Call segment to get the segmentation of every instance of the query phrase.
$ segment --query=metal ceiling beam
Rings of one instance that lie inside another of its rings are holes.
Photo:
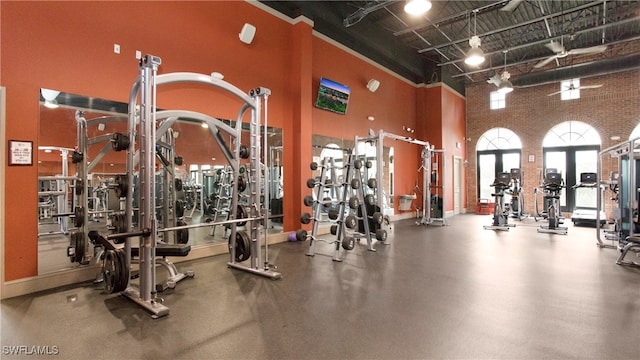
[[[406,26],[408,25],[399,17],[391,11],[389,9],[385,9],[401,23]],[[427,44],[430,45],[430,43],[423,37],[415,31],[413,31],[415,35]],[[448,57],[443,53],[439,50],[436,50],[440,55],[446,59],[448,59]],[[459,71],[463,72],[465,71],[456,64],[453,64]],[[468,79],[472,80],[472,79],[468,74],[467,77]]]
[[[455,78],[465,76],[469,77],[471,75],[486,72],[493,70],[500,69],[505,67],[504,65],[498,65],[487,68],[485,68],[458,74],[453,75],[450,77]],[[550,56],[545,56],[543,57],[531,58],[520,61],[507,64],[506,67],[511,67],[513,66],[520,65],[532,62],[536,62],[547,58]],[[640,40],[640,35],[637,36],[607,43],[607,45],[614,45],[631,41]]]
[[[481,34],[476,34],[477,36],[482,37],[517,28],[531,24],[541,21],[545,19],[550,19],[559,16],[564,15],[599,5],[602,1],[595,1],[589,3],[566,10],[546,15],[529,20],[524,22],[501,28],[495,29],[485,33]],[[468,38],[464,38],[456,41],[452,41],[427,48],[419,50],[418,49],[418,53],[422,53],[441,48],[468,41]]]
[[[343,22],[344,27],[349,27],[356,24],[362,20],[368,14],[378,10],[385,7],[394,1],[381,1],[379,3],[364,7],[359,9],[344,19]]]
[[[609,27],[626,24],[625,23],[638,21],[638,17],[634,17],[598,26],[584,29],[573,32],[571,34],[578,35],[584,33],[595,31],[602,30]],[[537,45],[549,42],[553,40],[557,40],[565,35],[560,35],[553,37],[544,39],[523,44],[511,47],[509,47],[509,51]],[[464,58],[461,58],[438,64],[438,66],[443,66],[451,64],[458,62],[464,61]],[[503,52],[504,49],[494,51],[485,53],[485,56],[488,56]],[[545,59],[553,54],[545,57]],[[613,44],[612,42],[607,44]]]
[[[508,3],[511,0],[501,0],[472,10],[458,13],[442,18],[438,19],[434,21],[429,24],[421,24],[410,27],[393,33],[394,36],[398,36],[406,34],[424,28],[431,26],[436,28],[440,27],[442,23],[457,19],[458,18],[466,18],[470,12],[476,12],[476,15],[492,10],[492,8]]]

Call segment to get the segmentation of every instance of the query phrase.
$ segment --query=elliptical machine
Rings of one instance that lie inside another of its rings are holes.
[[[510,227],[515,227],[515,224],[508,224],[508,220],[510,212],[509,206],[505,206],[504,201],[504,191],[510,187],[511,179],[511,173],[504,173],[499,173],[491,186],[495,189],[492,195],[494,198],[494,208],[493,221],[492,225],[488,225],[484,226],[484,229],[489,230],[499,230],[508,231]]]
[[[548,225],[546,226],[541,225],[537,230],[538,232],[545,233],[552,233],[566,235],[569,228],[560,226],[562,223],[562,218],[560,212],[560,198],[561,190],[565,187],[564,182],[560,173],[547,171],[542,186],[543,187],[545,204],[548,203],[547,214]]]
[[[523,190],[522,185],[522,173],[520,168],[512,168],[510,173],[511,175],[511,186],[506,193],[511,196],[510,205],[511,212],[510,217],[516,219],[521,220],[527,217],[528,215],[524,213],[524,197],[522,193]]]

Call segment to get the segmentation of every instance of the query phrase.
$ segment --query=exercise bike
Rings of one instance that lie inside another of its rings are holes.
[[[492,225],[488,225],[484,226],[484,229],[489,230],[499,230],[508,231],[510,227],[515,227],[515,224],[508,224],[509,215],[511,211],[509,206],[505,206],[504,201],[504,191],[510,187],[511,179],[511,173],[499,173],[491,186],[495,188],[495,193],[491,195],[494,197],[494,208],[493,221]]]
[[[552,233],[566,235],[569,228],[560,226],[562,223],[562,219],[560,211],[560,196],[562,188],[565,187],[561,174],[556,172],[547,172],[545,175],[545,179],[543,185],[545,203],[548,203],[547,214],[548,226],[541,226],[536,231],[543,233]]]

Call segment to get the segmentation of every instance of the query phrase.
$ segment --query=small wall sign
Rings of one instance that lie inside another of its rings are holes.
[[[33,165],[33,142],[31,141],[9,140],[9,149],[8,154],[9,158],[8,165],[11,166],[29,166]]]

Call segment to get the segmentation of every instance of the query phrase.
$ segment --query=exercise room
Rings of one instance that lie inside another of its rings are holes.
[[[351,1],[245,1],[45,1],[1,1],[0,8],[0,343],[3,359],[47,358],[78,359],[598,359],[632,360],[640,358],[640,1],[465,0]]]

